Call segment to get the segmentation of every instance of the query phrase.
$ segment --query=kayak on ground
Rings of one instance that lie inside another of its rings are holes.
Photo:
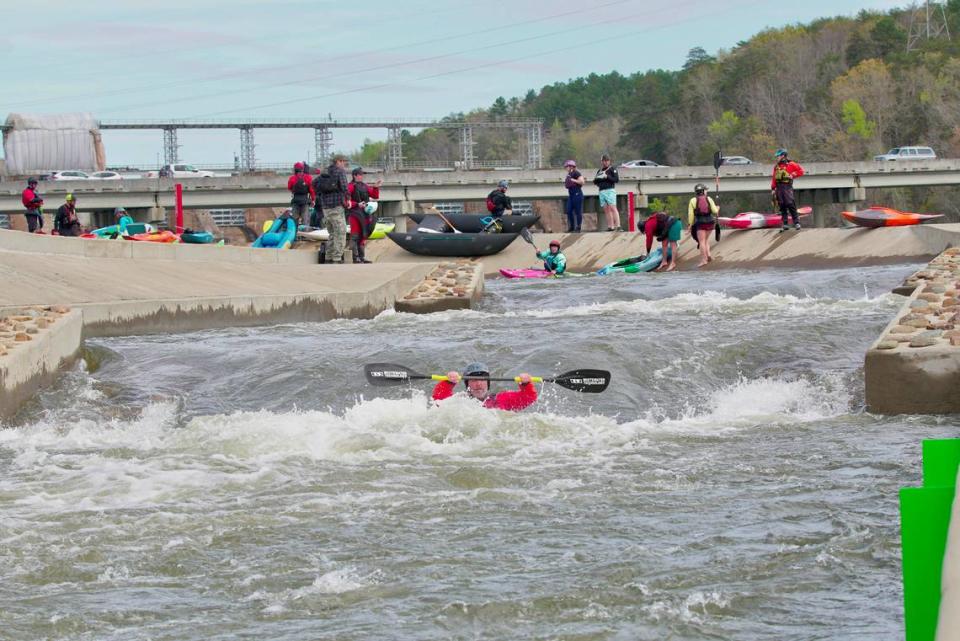
[[[141,233],[125,236],[125,238],[136,241],[162,243],[174,243],[179,242],[179,238],[174,232],[167,230],[160,230],[151,232]]]
[[[300,225],[298,229],[297,235],[297,239],[318,242],[324,242],[329,240],[329,231],[324,228],[315,228],[303,225]]]
[[[606,275],[616,273],[629,273],[627,274],[650,272],[660,266],[663,256],[661,247],[655,247],[647,256],[642,255],[625,258],[609,264],[598,270],[597,275]]]
[[[921,224],[927,221],[943,217],[943,215],[906,212],[884,207],[872,207],[865,210],[853,212],[844,211],[840,214],[848,221],[861,227],[874,228],[892,226],[904,226]]]
[[[253,242],[252,247],[261,248],[289,249],[297,234],[297,224],[294,218],[285,216],[281,216],[270,223],[269,230],[264,233]]]
[[[123,233],[118,225],[112,225],[93,230],[80,236],[82,238],[95,238],[108,239],[125,238]],[[156,229],[151,225],[147,223],[131,223],[126,226],[124,230],[127,235],[153,232]]]
[[[374,229],[368,239],[373,240],[386,238],[386,234],[394,231],[396,224],[393,222],[385,222],[381,221],[376,223]]]
[[[780,213],[742,212],[733,217],[719,217],[718,220],[721,227],[733,229],[745,229],[774,228],[782,226],[782,219]],[[812,212],[812,207],[806,206],[797,209],[799,217],[809,216]]]
[[[214,237],[211,232],[203,231],[194,231],[190,229],[186,229],[181,233],[180,238],[181,242],[191,244],[209,244],[214,241]]]

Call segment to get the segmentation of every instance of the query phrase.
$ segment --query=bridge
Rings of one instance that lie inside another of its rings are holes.
[[[558,169],[507,171],[389,172],[385,174],[380,200],[384,215],[398,215],[413,211],[417,202],[483,201],[501,178],[510,179],[509,196],[521,200],[559,200],[568,196],[561,179],[565,173]],[[805,202],[853,203],[866,199],[866,189],[929,186],[951,186],[960,184],[960,158],[912,162],[811,163],[804,166],[807,172],[795,185],[799,198]],[[119,181],[69,181],[41,182],[40,189],[50,208],[69,192],[77,194],[81,210],[111,210],[120,205],[132,210],[174,207],[174,179],[135,179]],[[189,209],[280,207],[288,205],[290,200],[284,176],[239,175],[229,177],[180,180],[184,187],[184,206]],[[637,207],[645,207],[647,197],[692,194],[695,184],[703,182],[713,190],[715,173],[712,166],[621,169],[620,195],[632,190],[639,195]],[[771,165],[721,166],[721,193],[769,193]],[[0,183],[0,213],[22,213],[20,197],[24,184]],[[587,197],[595,196],[595,188],[588,182],[586,188]],[[592,169],[584,172],[589,181]]]

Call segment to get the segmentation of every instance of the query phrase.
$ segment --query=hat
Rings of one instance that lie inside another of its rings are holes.
[[[364,172],[363,168],[358,166],[352,170],[352,175],[355,176],[359,175],[364,174]]]
[[[127,212],[124,207],[116,207],[114,211],[114,215],[117,216],[117,215],[126,214]]]
[[[349,161],[348,157],[343,154],[337,153],[332,156],[332,162],[345,161]]]
[[[498,182],[498,188],[508,188],[509,184],[507,179],[503,179]]]
[[[574,160],[570,159],[570,160],[565,161],[564,166],[565,167],[576,167],[576,163]]]
[[[74,201],[75,199],[74,195],[72,193],[68,193],[67,195],[66,193],[65,200],[68,201]]]
[[[27,184],[37,184],[38,182],[38,180],[34,177],[30,177],[27,182],[29,183]]]

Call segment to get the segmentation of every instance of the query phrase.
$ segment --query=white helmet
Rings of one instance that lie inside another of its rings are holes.
[[[369,215],[375,213],[378,209],[378,203],[375,201],[371,201],[367,203],[364,209],[364,212]]]

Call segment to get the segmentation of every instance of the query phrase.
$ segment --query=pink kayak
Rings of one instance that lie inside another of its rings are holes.
[[[781,214],[750,212],[742,212],[731,218],[727,217],[719,217],[719,222],[721,227],[734,229],[746,229],[769,228],[781,227],[782,221]],[[801,217],[810,215],[812,212],[812,206],[798,208],[798,213]]]
[[[539,269],[514,269],[502,268],[498,271],[505,277],[510,278],[517,278],[538,279],[548,278],[554,275],[550,271]]]

